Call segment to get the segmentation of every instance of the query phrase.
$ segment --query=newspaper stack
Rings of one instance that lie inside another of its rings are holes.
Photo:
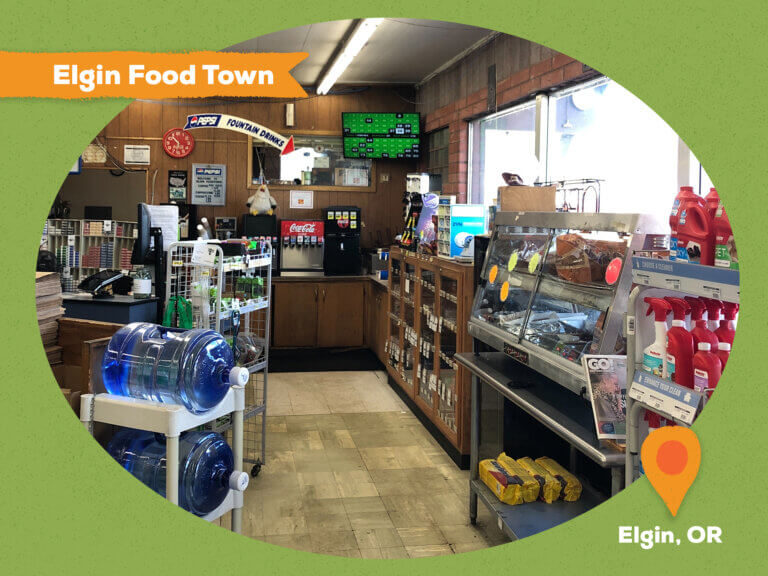
[[[48,360],[51,365],[62,363],[62,347],[58,345],[58,320],[63,314],[61,284],[59,274],[51,272],[37,272],[35,287],[37,316],[40,333]]]

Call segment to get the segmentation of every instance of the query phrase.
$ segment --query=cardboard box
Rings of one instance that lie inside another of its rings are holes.
[[[556,211],[556,186],[539,187],[531,186],[504,186],[498,188],[498,210],[506,212],[536,211],[537,212],[552,212]]]

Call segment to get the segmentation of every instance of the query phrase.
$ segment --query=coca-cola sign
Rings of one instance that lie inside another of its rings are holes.
[[[283,220],[281,223],[281,228],[282,236],[323,236],[324,232],[323,221],[295,221]]]

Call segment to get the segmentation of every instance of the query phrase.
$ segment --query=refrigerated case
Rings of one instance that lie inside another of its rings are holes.
[[[626,346],[623,325],[631,282],[631,266],[624,264],[633,253],[648,254],[665,248],[667,227],[651,216],[632,214],[593,214],[526,212],[505,212],[496,214],[493,234],[486,255],[469,322],[469,333],[476,339],[508,355],[577,394],[581,394],[587,385],[580,359],[585,354],[624,354]]]

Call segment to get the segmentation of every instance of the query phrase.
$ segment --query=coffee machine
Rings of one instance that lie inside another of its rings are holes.
[[[281,236],[280,261],[280,275],[285,276],[323,276],[324,234],[324,222],[320,220],[281,220],[280,225]]]
[[[359,275],[362,271],[362,259],[360,245],[362,220],[360,208],[355,206],[330,206],[324,209],[325,235],[325,243],[324,266],[325,274],[329,276],[348,275]]]

